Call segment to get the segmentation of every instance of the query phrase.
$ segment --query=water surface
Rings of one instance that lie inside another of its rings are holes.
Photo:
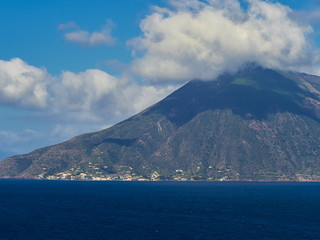
[[[203,182],[103,182],[0,180],[0,239],[117,239],[214,239],[320,239],[320,183],[248,183],[226,182],[221,183]]]

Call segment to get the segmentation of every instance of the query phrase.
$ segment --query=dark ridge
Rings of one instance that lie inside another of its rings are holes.
[[[249,117],[259,120],[265,119],[270,114],[281,112],[288,112],[309,117],[316,121],[320,121],[318,115],[311,109],[306,108],[300,104],[304,97],[319,98],[315,95],[300,88],[297,83],[277,72],[269,69],[264,69],[260,67],[255,68],[251,67],[248,71],[240,72],[235,75],[226,74],[214,81],[192,81],[177,91],[166,98],[161,102],[153,107],[152,110],[167,116],[170,120],[179,126],[183,125],[202,112],[213,110],[231,109],[236,114],[243,118]],[[243,79],[249,81],[256,81],[254,86],[235,83],[239,79]]]

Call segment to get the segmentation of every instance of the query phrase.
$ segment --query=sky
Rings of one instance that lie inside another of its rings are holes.
[[[320,0],[281,0],[277,1],[251,0],[128,0],[115,1],[95,0],[0,0],[0,131],[0,159],[13,155],[27,153],[37,148],[58,143],[80,134],[104,129],[137,113],[160,100],[187,82],[193,79],[212,80],[225,71],[236,71],[244,62],[256,62],[262,66],[284,70],[298,71],[320,75]]]

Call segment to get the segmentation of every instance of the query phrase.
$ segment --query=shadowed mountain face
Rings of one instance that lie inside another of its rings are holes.
[[[279,72],[259,67],[249,67],[235,74],[224,74],[214,81],[192,81],[187,84],[163,100],[140,113],[108,129],[99,132],[82,135],[60,144],[36,150],[28,154],[13,157],[0,161],[0,177],[36,178],[41,179],[67,179],[152,180],[314,180],[320,180],[320,78],[304,74]]]

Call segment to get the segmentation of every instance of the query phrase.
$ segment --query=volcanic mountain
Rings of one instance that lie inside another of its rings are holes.
[[[107,129],[98,132],[81,135],[63,143],[39,149],[28,154],[11,157],[0,162],[0,177],[5,178],[68,179],[118,180],[262,180],[271,181],[286,180],[297,181],[320,181],[320,77],[300,73],[276,71],[252,65],[232,74],[224,74],[212,81],[191,81],[164,99],[140,113]]]

